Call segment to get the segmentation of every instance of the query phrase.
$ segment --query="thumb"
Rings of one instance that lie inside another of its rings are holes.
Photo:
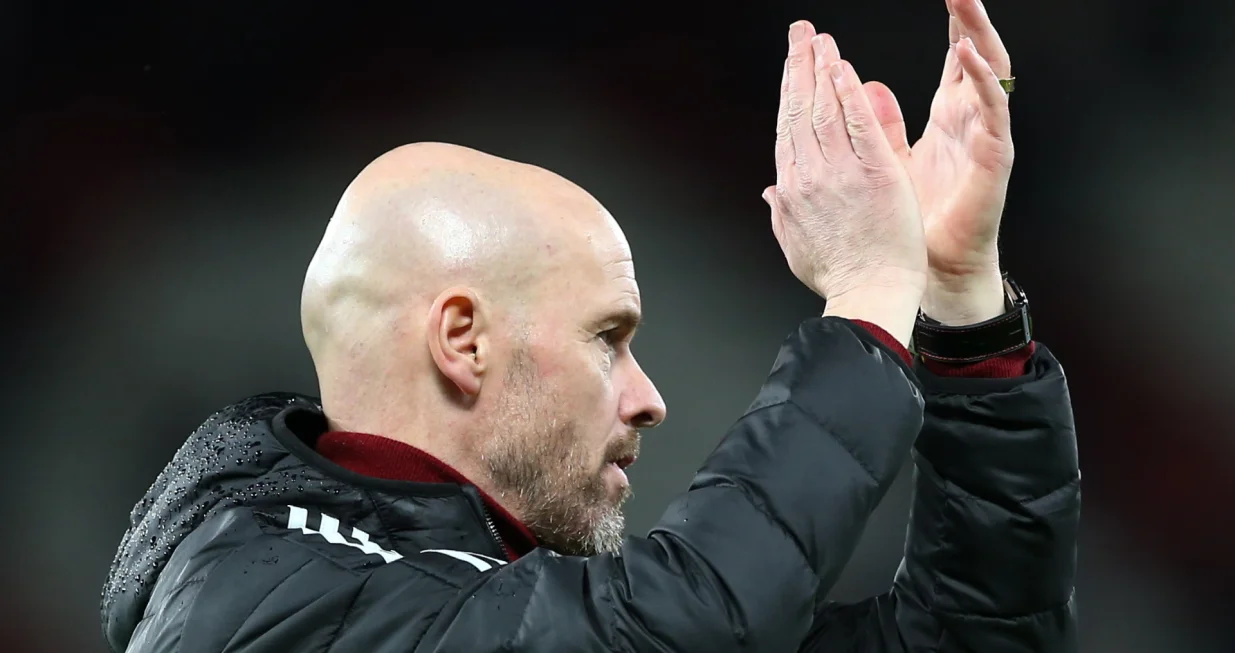
[[[771,222],[773,233],[779,245],[784,249],[784,225],[775,199],[775,186],[769,186],[762,192],[762,198],[769,205],[771,216]]]
[[[903,163],[907,163],[910,156],[910,149],[904,117],[897,100],[891,89],[882,83],[873,81],[864,84],[864,88],[877,118],[889,143],[894,151]]]

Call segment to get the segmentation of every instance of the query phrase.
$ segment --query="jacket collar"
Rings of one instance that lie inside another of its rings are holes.
[[[273,434],[291,453],[307,464],[348,485],[406,496],[435,497],[465,494],[475,506],[475,512],[492,537],[496,537],[506,557],[512,561],[532,551],[539,543],[526,527],[449,465],[420,450],[403,443],[376,435],[327,431],[327,421],[318,404],[299,401],[279,413],[272,421]]]
[[[411,445],[378,435],[350,432],[327,432],[318,437],[314,449],[329,461],[356,473],[375,478],[422,483],[445,483],[466,486],[474,485],[459,472],[441,460]],[[536,538],[526,526],[501,506],[496,500],[477,488],[492,524],[497,531],[512,561],[530,552],[538,546]]]

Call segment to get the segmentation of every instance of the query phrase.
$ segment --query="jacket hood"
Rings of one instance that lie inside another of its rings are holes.
[[[141,619],[160,573],[178,546],[191,532],[217,512],[242,504],[279,502],[304,494],[303,484],[307,469],[303,462],[287,463],[292,454],[275,436],[270,421],[286,408],[299,405],[307,409],[304,414],[321,418],[321,431],[326,427],[317,399],[286,392],[251,397],[215,413],[189,437],[131,512],[129,526],[121,542],[102,593],[101,610],[105,635],[113,650],[123,651]]]

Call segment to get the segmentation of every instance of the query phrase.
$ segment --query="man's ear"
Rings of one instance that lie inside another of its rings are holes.
[[[489,349],[488,323],[484,315],[484,310],[476,294],[469,288],[451,288],[438,295],[430,310],[427,332],[428,343],[433,360],[441,374],[465,396],[474,396],[479,393],[483,376],[487,368]]]

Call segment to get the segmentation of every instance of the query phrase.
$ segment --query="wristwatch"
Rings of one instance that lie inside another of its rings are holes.
[[[960,364],[974,363],[1004,355],[1028,346],[1032,340],[1032,324],[1027,297],[1018,284],[1004,272],[1003,279],[1005,294],[1005,313],[997,317],[974,325],[958,326],[945,325],[927,316],[919,310],[913,336],[914,349],[923,359]]]

